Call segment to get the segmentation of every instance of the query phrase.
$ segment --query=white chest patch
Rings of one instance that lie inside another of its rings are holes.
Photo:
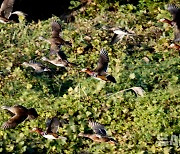
[[[56,138],[52,135],[44,135],[42,136],[48,139],[58,139]]]

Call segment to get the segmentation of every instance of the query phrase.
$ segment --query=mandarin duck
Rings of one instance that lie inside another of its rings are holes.
[[[59,51],[57,54],[57,58],[51,60],[46,57],[42,57],[42,60],[45,61],[46,61],[56,66],[65,67],[71,66],[75,66],[75,64],[68,61],[66,56],[64,52],[63,51]]]
[[[100,124],[96,122],[90,121],[89,120],[89,125],[93,131],[94,132],[93,134],[89,134],[79,133],[78,136],[83,137],[89,138],[94,141],[97,142],[101,142],[99,143],[103,142],[106,142],[110,144],[117,144],[117,141],[116,141],[111,137],[108,136],[106,131],[103,125]]]
[[[167,9],[171,14],[173,16],[173,20],[172,21],[167,19],[160,19],[161,22],[164,22],[170,24],[172,26],[174,26],[174,42],[180,42],[180,8],[179,8],[173,4],[169,4],[171,5],[168,5]],[[179,49],[180,47],[179,45],[175,44],[175,47],[174,44],[170,45],[174,48]]]
[[[52,117],[54,118],[48,118],[46,121],[46,131],[44,131],[40,128],[36,128],[38,127],[32,129],[31,132],[36,132],[42,136],[48,139],[60,139],[65,140],[68,138],[60,136],[57,134],[57,130],[58,131],[60,124],[60,120],[56,117]]]
[[[50,71],[52,71],[48,68],[47,68],[40,63],[35,62],[33,61],[28,62],[30,63],[27,62],[23,62],[22,65],[26,67],[31,67],[36,71],[34,72],[40,73]]]
[[[12,20],[10,20],[10,18],[12,14],[16,14],[19,18],[21,16],[25,17],[25,14],[23,12],[19,11],[12,12],[13,8],[13,7],[15,0],[4,0],[1,5],[0,12],[0,22],[2,23],[15,22]]]
[[[34,119],[38,117],[38,115],[35,109],[33,108],[28,109],[23,106],[19,105],[16,105],[11,107],[7,106],[2,106],[1,108],[9,111],[12,115],[12,116],[7,122],[3,123],[2,127],[3,129],[14,128],[19,124],[24,121],[24,120],[28,118],[30,120]]]
[[[99,60],[97,66],[95,70],[93,71],[88,68],[85,68],[81,70],[81,72],[85,72],[94,78],[99,80],[110,81],[114,83],[116,83],[116,82],[115,78],[111,75],[110,76],[107,72],[108,63],[109,61],[108,52],[106,50],[102,49],[101,48]]]

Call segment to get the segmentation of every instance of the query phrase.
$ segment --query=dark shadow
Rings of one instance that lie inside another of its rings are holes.
[[[58,17],[63,14],[63,13],[68,11],[68,7],[70,6],[70,0],[53,0],[49,1],[41,0],[16,0],[14,6],[13,11],[19,10],[17,11],[22,11],[27,14],[27,20],[29,21],[33,20],[37,22],[39,20],[45,20],[51,17],[52,17],[52,15],[58,16]]]
[[[70,11],[69,6],[71,6],[70,1],[72,0],[53,0],[49,1],[43,0],[16,0],[14,4],[13,11],[21,11],[27,14],[27,18],[26,16],[27,21],[32,21],[32,20],[36,22],[39,20],[45,20],[51,17],[54,15],[58,17],[62,17],[62,19],[68,22],[69,20],[71,21],[73,20],[75,15],[70,15],[72,14],[70,13],[74,14],[75,10],[79,10],[86,5],[88,0],[74,0],[76,1],[80,1],[81,3],[80,5]],[[120,0],[120,5],[130,3],[136,5],[138,4],[138,1],[128,0],[122,0],[121,2]],[[110,7],[109,8],[110,11],[114,11],[118,8],[114,8],[114,6],[113,4],[117,1],[115,0],[107,0],[107,3],[111,3]],[[0,4],[1,4],[3,0],[0,0]],[[97,1],[96,3],[98,3]]]

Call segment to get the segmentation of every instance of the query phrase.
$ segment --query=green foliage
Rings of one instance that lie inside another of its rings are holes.
[[[0,153],[80,153],[84,152],[99,153],[179,153],[179,148],[175,146],[169,146],[163,147],[157,145],[157,141],[158,135],[166,135],[170,137],[173,134],[179,134],[179,125],[180,79],[180,67],[179,52],[168,48],[168,45],[173,38],[173,31],[170,26],[157,22],[162,17],[166,17],[171,18],[170,14],[164,9],[165,3],[160,3],[152,0],[153,4],[148,1],[140,1],[140,3],[146,2],[144,8],[136,6],[132,4],[122,5],[115,3],[113,11],[109,10],[112,4],[100,5],[102,4],[91,5],[86,9],[84,13],[78,14],[75,18],[75,22],[66,24],[61,20],[63,31],[63,38],[72,42],[73,48],[63,47],[69,61],[76,63],[79,67],[70,69],[57,68],[47,63],[43,63],[54,70],[50,73],[35,74],[31,68],[25,68],[21,65],[24,61],[35,60],[41,62],[41,58],[49,54],[49,44],[38,39],[39,35],[47,38],[51,36],[51,29],[50,24],[52,20],[60,20],[56,17],[53,17],[48,20],[35,23],[27,23],[0,25],[0,57],[1,61],[0,66],[0,105],[10,105],[19,104],[29,107],[35,107],[40,115],[38,119],[31,121],[25,121],[13,130],[5,130],[0,129]],[[99,56],[99,52],[102,47],[107,50],[110,58],[108,72],[112,74],[117,80],[117,84],[107,83],[93,79],[78,71],[85,67],[95,68]],[[93,143],[90,139],[79,138],[78,133],[89,130],[87,123],[90,118],[105,125],[109,135],[111,135],[120,143],[116,147],[105,143],[99,144]],[[66,142],[60,140],[56,140],[49,141],[39,135],[29,132],[34,127],[39,127],[45,129],[45,119],[56,115],[67,122],[59,130],[59,134],[68,138]],[[125,38],[120,42],[111,46],[109,44],[113,34],[103,29],[104,25],[116,26],[134,31],[138,36],[131,38]],[[143,97],[137,97],[131,90],[120,94],[120,91],[132,87],[142,87],[146,92]],[[10,117],[5,111],[1,110],[0,125]],[[143,60],[144,56],[148,58],[149,62]],[[151,6],[151,12],[147,11]],[[77,5],[75,2],[71,5]]]

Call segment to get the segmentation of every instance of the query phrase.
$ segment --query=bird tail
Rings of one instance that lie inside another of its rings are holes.
[[[34,119],[38,117],[38,113],[37,112],[34,108],[30,108],[29,110],[28,108],[28,119],[30,120]]]
[[[110,75],[109,74],[106,78],[110,81],[114,83],[116,83],[116,81],[114,77]]]

